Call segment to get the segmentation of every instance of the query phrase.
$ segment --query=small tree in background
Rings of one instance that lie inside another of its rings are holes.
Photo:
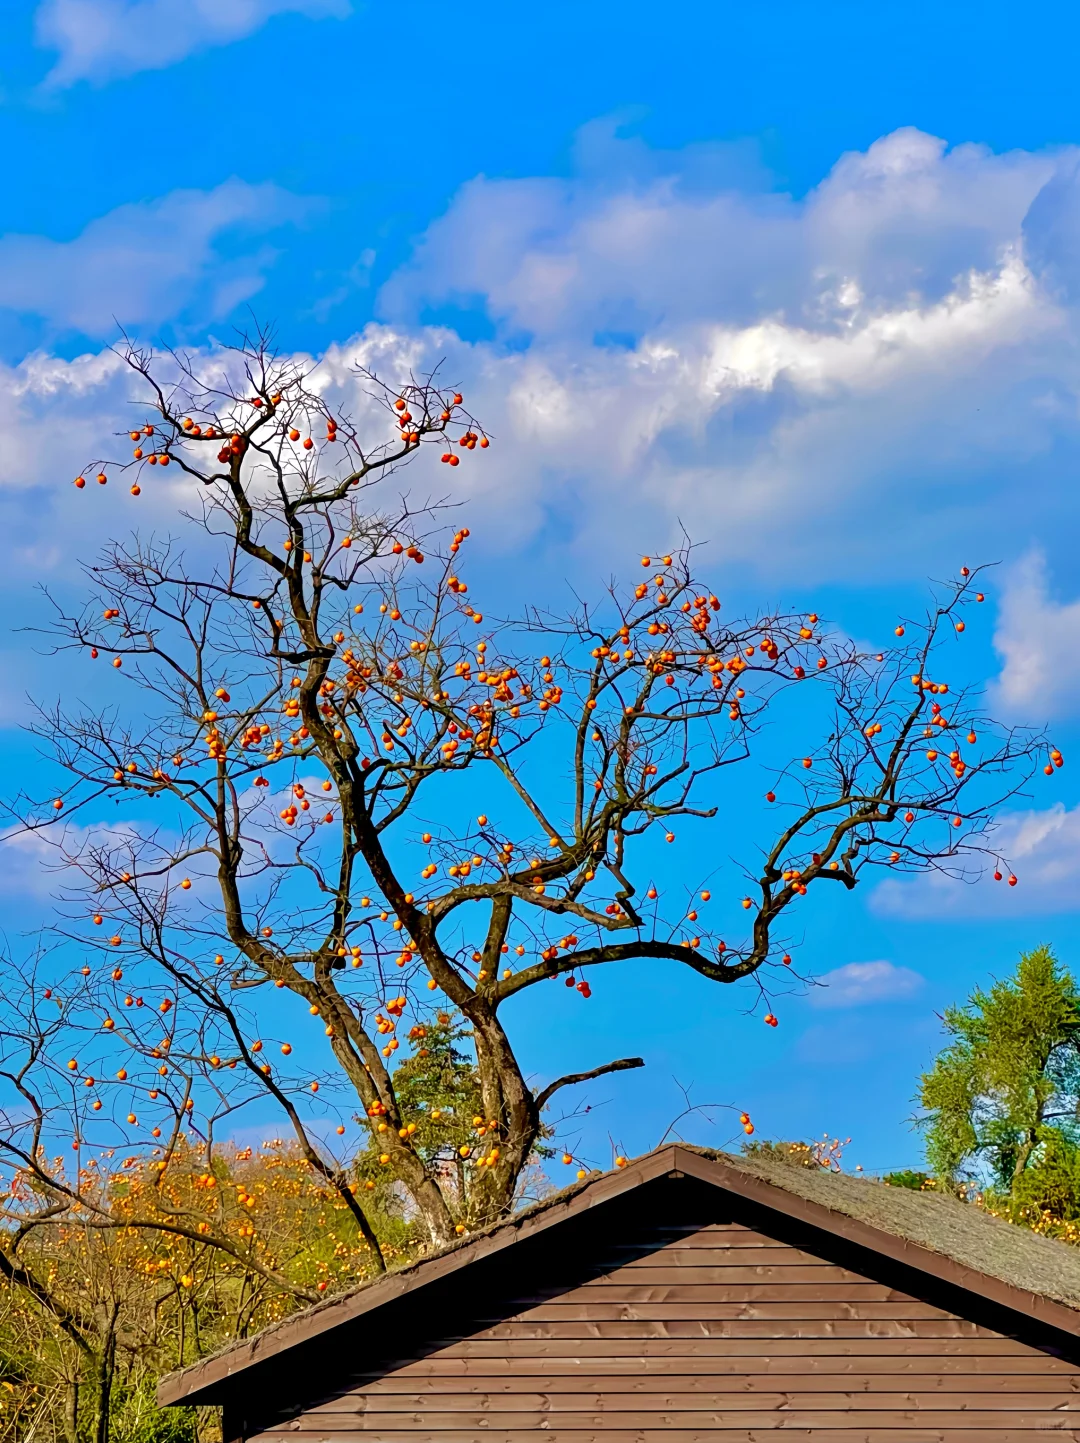
[[[82,1015],[87,967],[43,985],[36,967],[0,958],[0,1078],[7,1094],[0,1116],[0,1443],[26,1436],[51,1443],[194,1443],[194,1415],[157,1412],[153,1398],[155,1377],[280,1318],[289,1310],[376,1273],[378,1260],[390,1266],[417,1256],[426,1235],[371,1149],[354,1160],[355,1187],[365,1189],[362,1216],[379,1241],[377,1257],[355,1215],[357,1210],[301,1124],[299,1136],[242,1146],[230,1140],[223,1124],[237,1120],[230,1104],[196,1122],[185,1105],[196,1074],[158,1046],[158,1067],[138,1102],[125,1067],[116,1068],[112,1032]],[[396,1072],[404,1105],[437,1124],[414,1143],[432,1161],[470,1133],[479,1100],[475,1069],[448,1014],[440,1013],[420,1048]],[[151,1106],[152,1121],[122,1110]],[[60,1137],[73,1139],[66,1152],[51,1152]],[[444,1113],[457,1122],[450,1129],[437,1126]],[[81,1134],[92,1129],[96,1146]]]
[[[165,1186],[152,1160],[127,1154],[88,1160],[78,1179],[65,1170],[62,1158],[44,1159],[35,1186],[29,1172],[3,1199],[6,1288],[0,1289],[0,1441],[6,1443],[193,1443],[221,1438],[216,1428],[199,1434],[192,1410],[156,1410],[153,1393],[158,1376],[280,1319],[300,1298],[321,1296],[317,1286],[306,1292],[304,1285],[313,1276],[334,1287],[371,1271],[370,1252],[336,1190],[317,1183],[299,1147],[272,1138],[259,1147],[221,1146],[208,1169],[203,1148],[179,1144]],[[410,1256],[404,1220],[375,1212],[387,1258]],[[65,1186],[79,1191],[81,1207],[63,1207]]]
[[[949,1183],[976,1182],[988,1187],[991,1202],[1021,1221],[1046,1213],[1061,1221],[1080,1216],[1080,994],[1070,974],[1045,945],[1022,955],[1015,974],[971,995],[966,1005],[947,1009],[943,1020],[951,1040],[919,1083],[928,1162],[938,1179]]]

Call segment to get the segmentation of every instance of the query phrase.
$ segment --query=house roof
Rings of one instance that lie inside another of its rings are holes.
[[[494,1226],[293,1315],[162,1380],[157,1393],[160,1404],[219,1402],[223,1390],[248,1370],[443,1278],[658,1179],[689,1177],[836,1236],[1061,1331],[1080,1337],[1080,1249],[1030,1232],[943,1194],[889,1187],[872,1180],[797,1165],[757,1155],[739,1156],[677,1144],[660,1148],[615,1172],[597,1173]]]

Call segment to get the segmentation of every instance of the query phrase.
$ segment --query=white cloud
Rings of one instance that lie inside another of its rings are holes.
[[[1041,721],[1073,712],[1080,697],[1080,600],[1062,603],[1051,598],[1045,557],[1039,550],[1030,551],[1008,572],[993,643],[1004,664],[997,682],[995,699],[1001,710],[1028,720]]]
[[[1012,482],[999,474],[1003,456],[1027,463],[1048,448],[1048,420],[1036,407],[1018,405],[1015,396],[1047,367],[1059,365],[1061,317],[1013,250],[991,272],[962,275],[953,289],[931,303],[907,296],[839,324],[773,315],[742,325],[707,318],[646,332],[630,347],[614,347],[580,338],[539,336],[521,350],[488,343],[466,346],[451,335],[402,327],[366,333],[360,348],[382,349],[394,333],[432,362],[445,353],[448,373],[467,387],[474,410],[495,429],[498,443],[481,467],[510,546],[550,518],[572,513],[578,545],[607,561],[629,550],[667,545],[681,520],[712,545],[713,556],[800,581],[831,576],[841,558],[852,581],[909,573],[913,550],[927,559],[970,554],[973,532],[995,549],[1016,536],[1004,523],[999,490]],[[952,496],[963,496],[968,506],[943,509],[937,531],[927,538],[926,513],[940,508],[942,470],[948,468]],[[1071,365],[1062,355],[1062,384]]]
[[[8,833],[0,839],[0,891],[7,895],[29,897],[38,900],[53,899],[60,890],[59,874],[63,869],[54,847],[41,833]]]
[[[472,181],[381,294],[384,314],[412,336],[426,307],[483,312],[497,336],[492,344],[449,348],[457,372],[496,420],[501,448],[488,467],[514,502],[514,530],[571,511],[592,553],[669,538],[678,519],[715,543],[716,554],[799,580],[832,576],[841,561],[849,581],[909,574],[912,553],[932,569],[978,546],[980,557],[1014,553],[1033,483],[1056,444],[1077,445],[1080,396],[1075,314],[1043,276],[1071,223],[1076,164],[1073,152],[1003,155],[903,130],[843,159],[803,202],[702,179],[682,156],[654,158],[609,136],[592,144],[589,169],[568,180]]]
[[[84,78],[97,84],[145,70],[162,69],[204,49],[233,42],[252,34],[276,14],[297,13],[316,18],[349,14],[348,0],[42,0],[35,17],[36,38],[40,46],[59,52],[59,58],[46,80],[47,88],[59,89]]]
[[[641,149],[610,134],[604,144],[591,143],[589,171],[569,179],[475,180],[464,186],[447,214],[430,227],[411,262],[385,288],[382,301],[391,317],[415,316],[423,305],[479,297],[487,313],[506,329],[542,337],[586,336],[613,330],[639,335],[723,318],[738,328],[768,316],[817,323],[827,331],[897,302],[933,302],[952,292],[958,275],[997,270],[1005,249],[1016,246],[1030,205],[1059,169],[1055,157],[1018,152],[999,157],[979,146],[960,146],[947,153],[944,142],[910,128],[879,139],[865,154],[847,154],[806,200],[734,189],[727,177],[687,184],[688,157],[673,153],[657,175],[655,161],[643,167]]]
[[[884,960],[847,964],[824,974],[816,979],[817,985],[810,995],[811,1004],[818,1008],[839,1009],[910,998],[920,991],[924,984],[923,977],[912,970]]]
[[[255,233],[296,219],[305,204],[273,184],[250,185],[234,178],[208,191],[178,190],[154,201],[124,205],[95,220],[71,241],[59,242],[43,236],[8,234],[0,238],[0,308],[41,317],[54,329],[74,329],[87,335],[113,337],[118,326],[154,326],[195,306],[202,322],[220,317],[261,288],[263,273],[275,257],[265,247],[226,261],[218,246],[226,235]]]
[[[1015,887],[993,881],[993,863],[984,871],[972,862],[960,878],[934,874],[918,878],[888,880],[877,887],[871,897],[871,908],[879,914],[915,919],[947,917],[980,919],[1063,913],[1080,909],[1080,806],[1070,810],[1060,802],[1044,810],[1026,810],[1003,814],[988,842],[1005,862],[1001,870],[1006,877],[1010,871],[1019,879]]]
[[[941,575],[963,561],[1014,555],[1036,535],[1041,513],[1029,503],[1072,505],[1060,458],[1080,448],[1080,335],[1061,269],[1079,186],[1074,153],[997,155],[905,130],[844,158],[804,201],[754,191],[721,147],[659,158],[594,126],[572,180],[473,181],[382,293],[386,321],[327,351],[322,376],[337,398],[359,407],[358,359],[398,376],[439,363],[495,436],[495,445],[453,473],[457,498],[476,502],[476,543],[519,555],[557,532],[570,569],[621,567],[630,553],[669,545],[681,523],[710,545],[709,564],[756,570],[767,585],[880,584],[929,572]],[[72,367],[42,357],[0,375],[0,419],[11,416],[0,445],[24,458],[12,481],[41,475],[30,422],[48,423],[76,469],[103,448],[86,445],[92,410],[74,378],[99,376],[98,410],[107,418],[120,383],[92,357]],[[108,237],[90,229],[67,249],[36,241],[27,256],[11,250],[7,299],[27,295],[60,321],[100,325],[125,298],[120,222]],[[148,316],[178,304],[212,313],[218,265],[213,213],[168,244],[160,268],[151,259],[159,220],[134,207],[130,311]],[[495,334],[468,342],[452,329],[454,303],[484,310]],[[443,494],[447,477],[427,456],[408,475],[413,494]],[[99,297],[67,279],[65,271],[104,279]],[[420,323],[429,306],[451,307],[440,327]],[[184,208],[157,202],[180,228]],[[260,225],[281,213],[270,197]],[[258,279],[258,256],[239,271]],[[35,517],[19,533],[29,546]]]
[[[137,827],[123,823],[82,825],[68,822],[32,831],[13,829],[0,835],[0,894],[39,901],[65,899],[79,891],[81,878],[73,879],[70,857],[88,846],[96,845],[135,846],[140,840]]]

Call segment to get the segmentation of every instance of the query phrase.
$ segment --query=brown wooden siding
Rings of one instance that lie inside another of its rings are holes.
[[[558,1443],[747,1443],[774,1435],[823,1443],[1009,1443],[1046,1443],[1047,1435],[1080,1441],[1080,1366],[735,1222],[695,1229],[667,1227],[654,1243],[632,1239],[608,1248],[593,1276],[575,1286],[533,1293],[497,1316],[470,1319],[468,1334],[443,1336],[435,1348],[365,1374],[359,1358],[348,1388],[250,1437],[253,1443],[358,1443],[362,1437],[394,1443],[521,1443],[526,1434]]]

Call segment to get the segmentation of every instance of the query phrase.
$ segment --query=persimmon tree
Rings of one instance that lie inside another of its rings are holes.
[[[140,1146],[83,1153],[70,1167],[62,1156],[42,1156],[37,1174],[23,1167],[0,1188],[5,1255],[18,1263],[19,1279],[5,1268],[0,1299],[0,1439],[42,1438],[46,1443],[156,1439],[193,1443],[200,1434],[184,1414],[155,1415],[152,1390],[156,1377],[281,1318],[303,1298],[288,1286],[319,1276],[329,1287],[371,1272],[370,1252],[335,1190],[316,1179],[300,1149],[276,1138],[254,1146],[221,1145],[209,1163],[199,1142],[184,1140],[174,1150],[165,1179]],[[154,1215],[206,1219],[206,1233],[148,1230],[144,1219]],[[214,1215],[240,1246],[235,1254],[217,1247],[210,1233]],[[287,1279],[279,1286],[267,1274],[268,1259]],[[392,1233],[382,1230],[384,1247],[395,1257]],[[80,1197],[80,1205],[65,1205],[66,1193]]]
[[[124,350],[144,400],[126,458],[94,462],[75,486],[127,483],[133,495],[180,472],[189,490],[183,543],[144,536],[114,543],[88,571],[93,596],[84,609],[58,607],[58,645],[116,670],[117,702],[106,710],[57,707],[38,728],[67,776],[59,796],[23,808],[23,823],[54,837],[65,872],[85,884],[66,934],[86,950],[100,1027],[144,1068],[191,1077],[187,1117],[224,1109],[234,1089],[260,1089],[282,1107],[313,1161],[361,1217],[370,1164],[407,1193],[435,1242],[506,1213],[545,1129],[544,1109],[558,1092],[642,1060],[584,1058],[582,1072],[530,1086],[504,1022],[507,1004],[558,978],[587,998],[595,971],[637,959],[694,970],[705,983],[757,988],[766,1024],[776,1025],[772,991],[785,985],[794,917],[810,888],[855,888],[870,868],[916,873],[993,857],[992,814],[1044,757],[1042,737],[997,726],[940,672],[939,647],[962,631],[978,582],[968,571],[938,590],[923,622],[897,626],[896,648],[872,655],[828,633],[817,615],[773,613],[729,620],[712,588],[696,576],[692,548],[641,557],[640,579],[562,614],[539,604],[515,622],[486,615],[464,576],[469,529],[443,504],[415,506],[400,498],[393,474],[431,446],[441,454],[449,504],[459,464],[483,464],[490,439],[458,394],[431,377],[361,375],[358,413],[332,408],[326,373],[277,355],[261,337],[207,358]],[[682,864],[686,883],[663,896],[649,878],[683,819],[716,820],[718,846],[729,849],[745,825],[720,808],[721,785],[775,707],[789,708],[809,742],[774,767],[765,805],[777,811],[774,841],[746,857],[745,895],[714,896],[706,882],[715,866],[696,849]],[[478,1102],[423,1106],[401,1086],[403,1056],[422,1056],[430,1028],[466,1028]],[[321,1033],[322,1062],[300,1066],[295,1031],[305,1021]],[[343,1110],[336,1129],[305,1121],[332,1102]]]
[[[87,965],[44,985],[39,974],[51,958],[20,965],[0,960],[0,1291],[21,1333],[42,1339],[22,1402],[28,1408],[60,1391],[66,1439],[108,1443],[117,1381],[129,1392],[132,1373],[177,1365],[297,1304],[315,1302],[340,1275],[353,1281],[374,1269],[371,1241],[356,1224],[350,1197],[336,1184],[303,1131],[290,1150],[274,1139],[255,1154],[220,1137],[215,1125],[238,1120],[236,1091],[216,1114],[205,1102],[197,1125],[187,1105],[195,1075],[189,1066],[156,1063],[147,1078],[138,1077],[139,1052],[129,1047],[119,1070],[112,1030],[101,1028],[101,993]],[[381,1208],[375,1258],[400,1252],[401,1230]],[[172,1332],[160,1326],[166,1314],[177,1326]],[[138,1116],[148,1105],[153,1119]]]

